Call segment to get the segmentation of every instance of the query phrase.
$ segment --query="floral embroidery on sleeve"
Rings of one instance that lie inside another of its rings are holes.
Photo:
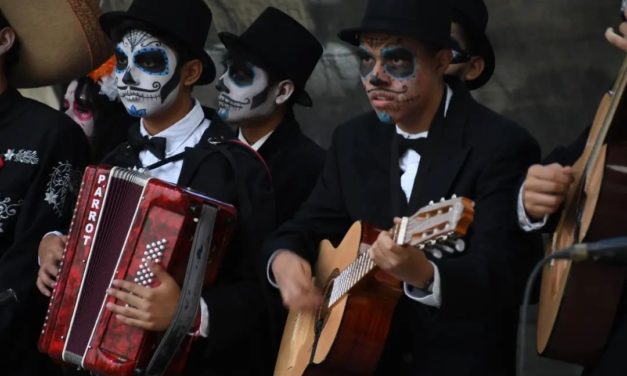
[[[31,150],[27,150],[21,149],[17,152],[13,149],[8,149],[6,153],[4,154],[4,158],[9,161],[27,164],[36,165],[39,163],[39,159],[37,151]]]
[[[63,162],[58,162],[57,166],[54,167],[50,176],[50,180],[46,187],[44,201],[50,205],[55,213],[60,217],[63,215],[63,209],[67,198],[70,193],[76,192],[77,174],[72,165],[67,161]]]
[[[15,203],[12,203],[12,198],[8,197],[4,197],[6,198],[0,200],[0,233],[4,232],[4,228],[5,221],[17,214],[17,210],[22,204],[22,199]]]

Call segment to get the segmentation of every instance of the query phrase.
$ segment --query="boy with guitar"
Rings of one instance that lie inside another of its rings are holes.
[[[322,175],[308,200],[293,220],[280,227],[266,244],[269,277],[279,288],[285,305],[293,311],[314,310],[323,300],[312,281],[312,269],[318,255],[314,244],[325,238],[335,241],[341,238],[353,221],[362,220],[381,228],[390,228],[394,217],[412,214],[430,201],[455,194],[475,200],[475,221],[466,240],[468,246],[465,253],[436,259],[412,247],[396,244],[388,232],[382,232],[369,251],[370,257],[379,268],[403,281],[404,294],[397,306],[388,338],[377,371],[383,374],[460,375],[505,375],[513,373],[511,350],[504,328],[514,313],[509,302],[514,291],[510,243],[515,236],[514,212],[511,202],[518,181],[528,166],[539,158],[539,147],[526,131],[474,101],[462,84],[445,84],[444,74],[452,59],[450,47],[450,9],[442,2],[399,0],[369,0],[361,27],[344,30],[339,35],[341,39],[357,47],[362,83],[375,111],[358,117],[337,128]]]

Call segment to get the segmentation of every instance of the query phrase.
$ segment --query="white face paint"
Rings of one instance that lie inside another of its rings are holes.
[[[177,68],[178,60],[175,52],[163,42],[147,32],[136,30],[131,30],[125,34],[122,40],[116,47],[116,83],[121,100],[130,115],[138,117],[151,117],[169,108],[175,100],[180,89],[180,78]]]
[[[220,93],[218,100],[219,109],[218,114],[225,121],[231,123],[237,123],[246,120],[257,118],[265,117],[273,113],[277,109],[276,99],[277,95],[276,84],[269,88],[269,77],[266,71],[250,63],[239,63],[227,61],[227,71],[220,77],[217,88]]]

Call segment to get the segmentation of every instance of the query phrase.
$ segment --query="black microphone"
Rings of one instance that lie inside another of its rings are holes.
[[[590,259],[597,261],[627,261],[627,237],[614,237],[591,243],[579,243],[553,254],[553,259],[569,259],[575,261],[582,261]]]

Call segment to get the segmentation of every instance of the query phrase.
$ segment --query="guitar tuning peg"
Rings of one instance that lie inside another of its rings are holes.
[[[441,197],[440,202],[444,202],[445,200],[445,198],[443,197]]]
[[[438,259],[442,259],[443,255],[441,251],[437,249],[430,249],[430,251],[434,257]]]
[[[436,203],[432,200],[430,200],[428,205],[433,205]]]
[[[452,196],[452,199],[456,199],[457,197],[456,193],[455,195],[454,193]]]

